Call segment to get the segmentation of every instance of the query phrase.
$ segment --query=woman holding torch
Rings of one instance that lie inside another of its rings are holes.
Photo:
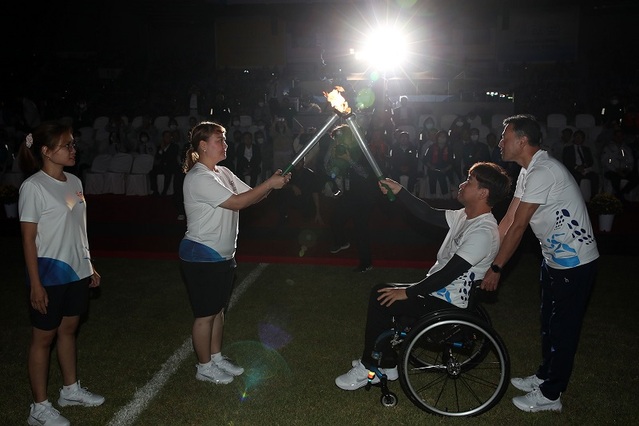
[[[251,188],[227,168],[217,164],[226,158],[227,146],[224,127],[214,122],[201,122],[191,130],[189,145],[183,169],[187,173],[184,182],[184,203],[187,220],[187,230],[179,248],[181,270],[195,319],[192,330],[192,339],[198,362],[196,366],[196,379],[219,384],[227,384],[245,371],[221,354],[225,308],[228,304],[232,290],[236,263],[234,258],[238,232],[239,211],[264,199],[274,189],[280,189],[288,183],[291,176],[278,171],[255,188]]]

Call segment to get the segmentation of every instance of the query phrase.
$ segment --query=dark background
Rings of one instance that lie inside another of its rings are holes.
[[[262,4],[238,4],[244,2],[204,0],[170,0],[90,1],[69,0],[39,3],[31,1],[13,5],[14,12],[4,12],[0,18],[3,57],[0,75],[4,100],[23,94],[40,101],[49,100],[42,106],[44,115],[62,115],[68,112],[78,98],[84,98],[93,106],[95,114],[117,112],[132,115],[142,112],[173,114],[176,105],[185,103],[189,86],[196,83],[202,86],[211,100],[217,92],[229,92],[229,86],[238,82],[222,75],[215,58],[215,23],[220,17],[257,14],[284,18],[299,25],[314,25],[350,5],[370,5],[371,2],[292,2],[285,4],[255,1]],[[571,4],[580,6],[578,58],[565,71],[565,81],[579,79],[580,84],[570,85],[567,104],[562,106],[596,113],[596,109],[614,92],[622,94],[628,103],[635,101],[638,93],[637,41],[639,2],[619,0],[554,1],[506,0],[472,1],[468,0],[426,1],[416,2],[446,20],[459,14],[480,14],[486,17],[501,15],[506,25],[510,8],[525,5],[541,6]],[[529,84],[513,81],[512,86],[522,94],[540,92]],[[508,71],[527,66],[520,63],[504,66],[502,79],[515,79],[515,73]],[[251,37],[250,28],[238,28],[236,37]],[[395,1],[380,2],[390,8],[397,6]]]

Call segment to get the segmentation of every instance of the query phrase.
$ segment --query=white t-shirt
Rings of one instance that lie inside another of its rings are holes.
[[[193,262],[214,262],[228,260],[234,257],[239,226],[239,212],[227,209],[219,206],[234,194],[239,194],[252,189],[227,168],[222,166],[217,166],[217,171],[213,171],[198,161],[186,175],[183,186],[184,204],[187,220],[187,230],[183,239],[180,244],[179,255],[182,260]]]
[[[89,277],[93,271],[91,263],[86,227],[86,207],[81,180],[74,175],[65,172],[66,181],[59,181],[40,170],[25,180],[20,187],[19,208],[21,222],[37,223],[36,244],[40,279],[43,286],[51,286],[65,284]]]
[[[471,268],[466,272],[438,291],[430,294],[461,308],[466,308],[468,304],[468,296],[474,281],[481,280],[492,263],[499,249],[500,241],[497,222],[492,213],[486,213],[468,220],[464,209],[446,211],[446,219],[450,228],[437,254],[437,260],[428,273],[428,276],[442,269],[450,260],[456,254],[471,264]]]
[[[597,246],[583,197],[575,181],[563,164],[548,155],[547,151],[539,150],[533,157],[527,169],[521,168],[514,195],[523,202],[539,205],[530,221],[530,226],[540,242],[543,257],[551,268],[566,269],[589,263],[599,257]]]

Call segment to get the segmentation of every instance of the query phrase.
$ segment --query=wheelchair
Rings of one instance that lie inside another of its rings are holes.
[[[431,313],[414,321],[396,318],[393,327],[378,337],[373,354],[374,359],[381,359],[380,347],[392,347],[398,357],[398,369],[401,388],[410,401],[419,408],[431,414],[452,417],[470,417],[479,415],[489,410],[499,402],[507,390],[510,377],[510,360],[505,344],[494,329],[487,311],[478,301],[480,291],[476,282],[467,309],[452,308]],[[388,389],[388,377],[377,367],[372,367],[369,373],[367,391],[373,386],[381,388],[382,394],[380,400],[383,406],[392,407],[398,404],[398,396]],[[378,383],[372,384],[376,376],[380,379]]]

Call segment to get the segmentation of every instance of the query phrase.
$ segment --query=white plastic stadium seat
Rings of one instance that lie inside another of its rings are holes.
[[[109,122],[109,117],[107,116],[98,116],[100,117],[96,117],[93,124],[93,128],[96,130],[104,130]]]
[[[96,156],[93,160],[90,170],[86,172],[84,190],[85,194],[104,194],[104,177],[108,169],[112,156],[108,154],[102,154]]]
[[[25,178],[25,174],[21,170],[19,166],[19,162],[15,158],[12,163],[11,170],[5,170],[2,174],[2,182],[0,183],[7,185],[11,185],[17,188],[21,188],[20,187]]]
[[[126,195],[136,195],[145,196],[149,194],[149,173],[152,169],[154,161],[154,156],[150,154],[141,154],[134,157],[131,172],[127,177],[126,182]]]
[[[104,176],[104,193],[121,194],[125,194],[126,176],[130,173],[133,161],[133,157],[132,154],[126,153],[117,153],[112,157],[107,171]]]
[[[154,119],[153,124],[156,129],[161,132],[167,129],[168,127],[169,117],[167,116],[158,116]]]
[[[596,123],[595,118],[592,114],[583,113],[581,114],[576,114],[575,119],[575,127],[582,130],[586,129],[590,129],[595,127]]]
[[[143,117],[140,115],[134,117],[131,122],[131,129],[137,129],[141,127],[143,123]]]
[[[568,127],[567,122],[567,118],[565,114],[559,113],[553,113],[548,115],[546,120],[547,136],[548,138],[552,138],[560,136],[562,130]]]

